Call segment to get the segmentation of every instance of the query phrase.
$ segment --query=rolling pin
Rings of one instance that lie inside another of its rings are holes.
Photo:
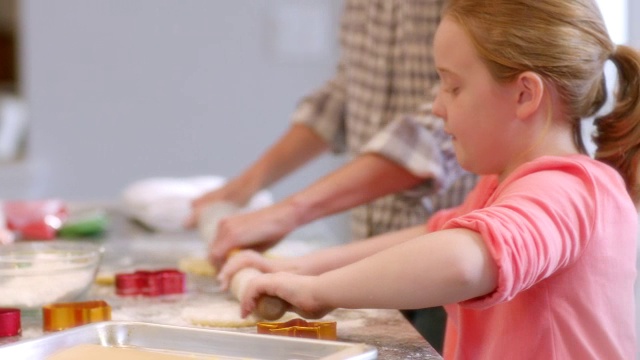
[[[287,310],[288,304],[283,300],[277,297],[265,295],[258,299],[256,308],[254,312],[259,318],[271,321],[281,318]],[[243,298],[248,282],[255,277],[262,274],[260,271],[254,268],[244,268],[236,273],[233,277],[230,284],[230,291],[239,301]]]

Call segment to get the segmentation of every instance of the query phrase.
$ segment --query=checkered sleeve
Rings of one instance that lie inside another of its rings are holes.
[[[410,191],[417,192],[414,196],[432,195],[450,187],[456,180],[466,173],[457,163],[450,136],[445,133],[443,121],[430,113],[430,104],[422,106],[420,113],[400,116],[390,123],[364,146],[363,153],[375,153],[383,156],[399,164],[415,175],[428,180],[423,185]]]
[[[342,87],[340,75],[338,75],[329,81],[323,86],[303,99],[298,105],[292,116],[292,122],[295,124],[302,124],[310,128],[320,136],[327,142],[334,153],[343,153],[346,149],[345,116],[345,104],[344,91]]]

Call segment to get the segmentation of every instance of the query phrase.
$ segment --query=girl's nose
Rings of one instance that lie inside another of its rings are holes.
[[[433,102],[432,107],[432,113],[436,116],[446,120],[446,110],[441,100],[440,92],[438,90],[438,92]]]

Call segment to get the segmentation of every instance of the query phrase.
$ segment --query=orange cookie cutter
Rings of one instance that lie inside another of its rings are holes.
[[[257,323],[257,332],[260,334],[264,334],[314,339],[331,340],[337,340],[337,326],[335,321],[331,322],[309,322],[300,318],[296,318],[285,322],[261,322]]]
[[[43,331],[47,332],[58,331],[90,323],[111,320],[111,308],[104,300],[97,300],[95,301],[60,303],[49,304],[43,307]]]

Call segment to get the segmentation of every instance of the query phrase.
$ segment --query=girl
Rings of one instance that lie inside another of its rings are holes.
[[[269,261],[252,252],[232,258],[221,272],[223,285],[240,267],[253,266],[269,273],[250,281],[242,303],[243,316],[249,314],[262,294],[275,295],[287,301],[298,313],[318,317],[335,308],[419,308],[445,304],[449,315],[444,354],[445,358],[515,359],[530,358],[557,359],[630,359],[635,356],[634,297],[637,209],[640,197],[637,168],[640,157],[640,55],[633,49],[611,43],[596,4],[590,0],[450,0],[444,9],[443,19],[435,35],[435,59],[442,85],[433,106],[453,140],[457,158],[463,167],[483,177],[461,207],[439,212],[423,227],[413,228],[293,259]],[[618,68],[618,89],[612,111],[596,119],[595,160],[589,157],[580,138],[580,119],[595,115],[605,103],[606,93],[603,66],[610,59]]]

